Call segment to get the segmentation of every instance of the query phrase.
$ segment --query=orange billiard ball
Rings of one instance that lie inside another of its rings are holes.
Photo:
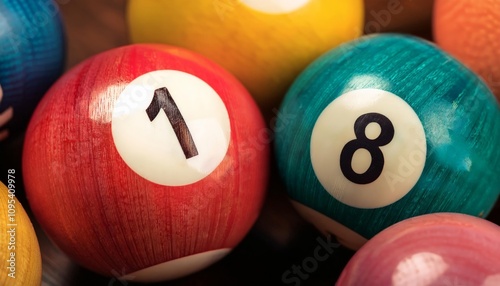
[[[434,10],[434,34],[435,40],[439,46],[457,58],[483,78],[492,90],[500,102],[500,0],[436,0]]]

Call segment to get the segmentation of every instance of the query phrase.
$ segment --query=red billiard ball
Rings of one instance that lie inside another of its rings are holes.
[[[500,285],[500,227],[486,220],[471,216],[455,213],[435,213],[407,219],[384,230],[370,240],[354,255],[341,274],[337,285],[444,285],[478,285],[487,286]]]
[[[196,54],[183,49],[160,45],[133,45],[108,51],[87,60],[64,75],[47,93],[35,112],[27,131],[23,162],[27,195],[34,214],[44,229],[63,251],[80,264],[103,275],[125,275],[126,279],[141,282],[168,280],[189,274],[210,265],[224,256],[242,240],[256,219],[264,199],[268,173],[269,146],[266,141],[255,141],[266,128],[257,106],[245,88],[231,75],[217,65]]]

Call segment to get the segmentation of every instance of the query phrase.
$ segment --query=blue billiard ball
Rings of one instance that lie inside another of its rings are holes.
[[[63,27],[57,4],[51,0],[5,0],[0,2],[0,87],[3,91],[3,96],[0,100],[0,140],[5,141],[9,133],[13,135],[24,131],[34,109],[41,98],[54,81],[59,77],[63,70],[65,55],[65,43]]]
[[[458,212],[482,217],[488,214],[500,194],[500,109],[492,93],[477,76],[456,60],[429,42],[410,36],[387,34],[364,37],[341,46],[320,57],[299,76],[288,92],[280,109],[282,116],[277,119],[275,148],[279,169],[294,207],[323,232],[336,235],[340,241],[354,250],[386,227],[407,218],[432,212]]]

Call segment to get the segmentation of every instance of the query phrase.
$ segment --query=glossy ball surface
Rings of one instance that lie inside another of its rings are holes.
[[[131,0],[128,7],[128,20],[132,42],[158,42],[183,47],[197,52],[215,61],[232,73],[244,84],[266,113],[277,107],[288,87],[301,70],[317,57],[331,48],[341,43],[358,37],[362,34],[364,13],[362,0],[345,1],[337,0],[278,0],[266,1],[244,0],[198,0],[186,2],[182,0]]]
[[[59,247],[78,263],[96,272],[109,276],[124,275],[126,279],[136,282],[151,282],[177,278],[206,267],[224,256],[242,240],[258,216],[265,194],[268,173],[269,143],[256,140],[266,128],[256,104],[243,86],[231,75],[217,65],[190,51],[162,45],[132,45],[102,53],[85,61],[67,73],[51,88],[35,111],[26,135],[23,162],[26,191],[34,213],[43,228]]]
[[[482,217],[487,215],[500,193],[500,153],[496,147],[500,142],[500,108],[491,92],[476,75],[434,45],[415,37],[388,34],[367,37],[351,42],[329,52],[316,61],[301,74],[287,94],[281,108],[276,127],[275,147],[280,172],[285,181],[290,197],[301,213],[325,233],[333,233],[349,248],[359,248],[364,242],[388,226],[410,217],[433,212],[458,212]]]
[[[12,168],[8,172],[8,187],[0,181],[0,220],[2,223],[0,229],[0,246],[2,250],[2,258],[0,262],[0,285],[15,285],[38,286],[41,284],[42,276],[42,261],[37,237],[30,219],[20,203],[15,197],[16,187],[21,183],[17,181],[19,177]]]
[[[0,141],[7,138],[8,133],[15,133],[24,132],[34,109],[41,98],[54,81],[59,77],[63,70],[65,54],[64,49],[65,42],[62,24],[57,4],[51,0],[29,0],[25,1],[8,0],[0,2],[0,84],[4,96],[0,100],[0,117],[9,116],[8,120],[0,120]]]
[[[492,90],[500,103],[500,0],[485,0],[481,1],[467,0],[436,0],[434,5],[434,20],[433,27],[435,40],[439,46],[457,58],[483,78]]]
[[[389,227],[374,237],[355,254],[346,266],[336,285],[457,285],[500,285],[500,239],[500,227],[483,219],[456,213],[435,213],[411,218]]]

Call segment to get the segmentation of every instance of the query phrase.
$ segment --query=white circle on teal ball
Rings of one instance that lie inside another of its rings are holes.
[[[260,12],[271,14],[281,14],[290,13],[298,10],[308,4],[311,0],[269,0],[265,1],[261,0],[238,0],[247,6],[251,8]]]
[[[166,186],[180,186],[194,183],[206,177],[216,169],[225,157],[228,149],[230,138],[230,122],[227,110],[223,101],[214,89],[203,80],[193,75],[178,70],[160,70],[147,73],[138,77],[128,84],[115,103],[112,116],[112,133],[114,142],[118,152],[127,165],[136,173],[149,181]],[[147,111],[158,99],[163,105],[163,109],[151,108],[155,112],[149,115]],[[166,104],[166,90],[170,94],[171,100]],[[178,127],[178,132],[174,131],[174,126]]]
[[[334,100],[324,109],[318,118],[312,131],[310,149],[312,167],[319,181],[326,191],[339,201],[352,207],[368,209],[384,207],[397,201],[403,197],[412,189],[419,179],[424,168],[427,154],[425,131],[418,116],[409,104],[400,97],[388,91],[377,89],[360,89],[347,92]],[[378,117],[383,117],[389,120],[394,132],[390,138],[379,147],[378,141],[381,137],[383,128],[387,133],[390,128],[382,126],[378,122],[366,121],[365,126],[358,131],[359,139],[355,132],[355,123],[357,119],[365,117],[366,114],[374,114]],[[369,182],[360,182],[357,177],[364,178],[372,164],[378,164],[381,168]],[[341,154],[346,152],[348,143],[355,151],[343,161],[344,170],[341,166]],[[383,156],[383,161],[373,162],[372,154],[380,151]],[[352,177],[345,172],[346,166],[351,167],[357,178]]]

